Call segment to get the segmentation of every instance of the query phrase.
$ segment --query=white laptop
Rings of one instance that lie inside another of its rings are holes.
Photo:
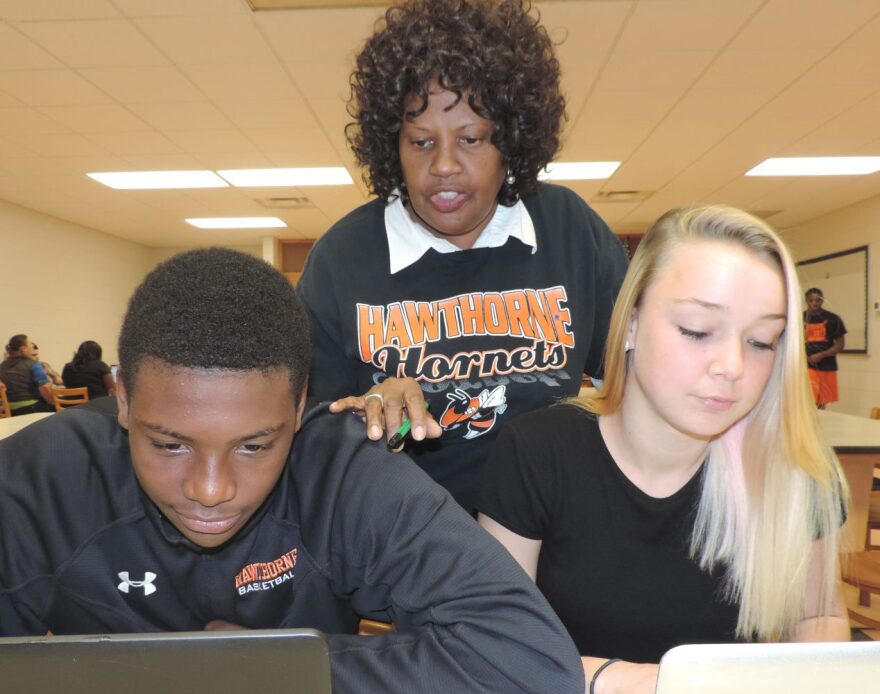
[[[0,692],[15,694],[240,694],[244,692],[298,694],[331,694],[329,652],[324,635],[309,629],[290,630],[265,630],[0,638]]]
[[[880,641],[817,643],[686,645],[671,649],[661,659],[656,694],[880,694]]]

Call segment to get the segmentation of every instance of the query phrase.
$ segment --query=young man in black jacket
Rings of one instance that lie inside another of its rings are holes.
[[[220,248],[181,254],[156,268],[132,296],[120,336],[119,415],[75,409],[36,423],[0,443],[0,631],[3,635],[167,631],[230,628],[314,627],[329,635],[334,692],[584,692],[583,673],[576,650],[554,613],[513,559],[416,466],[364,437],[362,421],[350,414],[343,418],[304,408],[310,354],[307,317],[292,287],[281,274],[255,258]],[[372,637],[356,636],[361,615],[394,622],[396,632]]]

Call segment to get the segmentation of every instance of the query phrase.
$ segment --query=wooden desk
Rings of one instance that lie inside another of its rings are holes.
[[[880,420],[821,410],[818,414],[824,440],[833,447],[839,458],[850,487],[851,498],[847,521],[843,528],[841,548],[844,552],[863,551],[865,547],[869,503],[875,464],[880,464]]]
[[[28,425],[34,422],[54,414],[50,412],[38,412],[34,413],[13,417],[0,419],[0,439],[7,437]]]

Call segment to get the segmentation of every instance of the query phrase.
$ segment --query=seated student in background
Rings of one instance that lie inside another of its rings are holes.
[[[775,233],[757,218],[728,207],[699,207],[666,213],[644,237],[632,261],[613,312],[605,356],[605,385],[598,395],[524,415],[502,433],[489,461],[480,510],[480,523],[503,542],[540,587],[571,633],[582,655],[585,673],[595,692],[654,692],[659,657],[676,644],[745,640],[849,640],[838,575],[838,534],[846,485],[834,455],[819,442],[803,354],[798,282],[789,254]]]
[[[365,438],[360,418],[304,409],[310,356],[308,316],[285,277],[258,259],[228,250],[208,249],[182,254],[158,266],[136,291],[129,304],[119,340],[118,418],[79,408],[37,423],[0,442],[0,634],[21,634],[173,631],[230,628],[312,627],[329,634],[334,692],[584,692],[583,672],[571,639],[538,590],[502,547],[410,461]],[[357,637],[359,615],[393,621],[397,632],[371,637]]]
[[[62,376],[65,385],[70,388],[87,387],[90,400],[109,395],[115,395],[116,389],[115,382],[109,366],[102,359],[102,348],[97,342],[89,340],[80,344],[71,362],[67,363],[63,369]]]
[[[32,358],[42,366],[52,384],[53,385],[62,387],[65,385],[62,376],[47,362],[41,359],[39,353],[39,348],[37,344],[33,342],[33,351]]]
[[[27,335],[19,334],[10,338],[6,346],[6,357],[0,365],[0,379],[6,386],[12,416],[41,412],[54,412],[54,403],[51,387],[51,381],[44,368],[36,358],[36,347]]]

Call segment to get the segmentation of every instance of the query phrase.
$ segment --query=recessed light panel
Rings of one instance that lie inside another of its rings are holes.
[[[880,157],[791,157],[789,158],[771,158],[764,161],[747,172],[746,176],[822,176],[845,175],[863,175],[870,174],[880,171]]]
[[[171,189],[228,187],[228,183],[212,171],[202,170],[181,170],[179,171],[148,171],[88,173],[87,176],[109,187],[116,189]]]
[[[610,178],[619,166],[621,162],[552,162],[546,166],[546,171],[541,171],[538,175],[539,180],[557,181],[564,180],[596,180]]]
[[[279,218],[275,217],[230,217],[228,218],[186,218],[186,222],[200,229],[244,229],[267,228],[281,228],[287,226],[285,222]]]
[[[293,187],[343,185],[352,185],[353,181],[347,170],[342,167],[318,167],[314,168],[285,168],[221,170],[216,172],[232,185],[238,187]]]

